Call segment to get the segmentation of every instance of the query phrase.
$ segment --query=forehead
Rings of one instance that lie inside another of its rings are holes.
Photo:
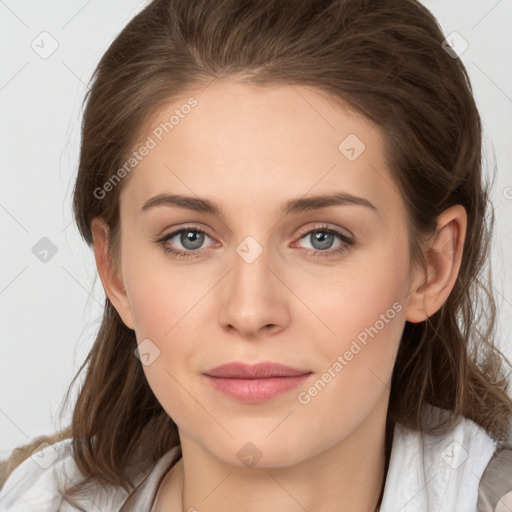
[[[162,106],[150,121],[138,144],[151,146],[134,169],[120,200],[140,209],[149,197],[165,192],[171,192],[237,201],[240,205],[267,203],[274,199],[282,202],[290,198],[342,189],[354,195],[363,195],[374,203],[396,202],[399,198],[385,160],[384,149],[385,142],[379,127],[363,116],[330,99],[325,93],[306,86],[290,85],[254,86],[230,80],[214,80],[206,88],[191,90]]]

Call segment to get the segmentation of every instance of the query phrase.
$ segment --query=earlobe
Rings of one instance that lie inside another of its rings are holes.
[[[412,323],[422,322],[436,313],[447,300],[455,284],[459,273],[462,257],[467,225],[467,216],[465,208],[461,205],[454,205],[443,212],[437,219],[437,228],[432,240],[425,249],[425,257],[427,265],[427,269],[418,266],[415,270],[414,277],[414,284],[411,290],[406,311],[406,320]]]
[[[104,289],[110,301],[117,311],[125,324],[130,329],[134,329],[133,319],[126,291],[123,280],[121,269],[117,269],[113,266],[109,256],[109,227],[101,217],[95,217],[91,223],[91,229],[93,237],[93,245],[96,264],[98,272]]]

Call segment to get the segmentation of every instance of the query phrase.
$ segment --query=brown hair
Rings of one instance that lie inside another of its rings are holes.
[[[468,213],[468,227],[460,273],[450,296],[440,310],[424,322],[405,325],[393,373],[387,424],[399,424],[423,432],[422,413],[425,403],[449,410],[449,419],[428,432],[443,433],[461,416],[472,419],[498,441],[506,438],[512,410],[503,363],[510,364],[494,344],[496,309],[491,280],[489,254],[494,218],[482,172],[481,123],[467,72],[460,59],[451,57],[442,46],[444,35],[434,16],[416,0],[154,0],[124,28],[101,59],[86,97],[79,168],[74,191],[74,213],[81,236],[92,246],[91,220],[100,215],[110,227],[110,255],[114,266],[119,260],[119,195],[129,175],[100,200],[94,193],[120,169],[151,116],[165,103],[190,88],[201,86],[213,79],[236,78],[250,84],[307,85],[356,110],[378,125],[386,139],[387,158],[408,210],[411,259],[422,261],[421,241],[436,230],[436,217],[451,205],[462,204]],[[139,360],[134,355],[136,340],[134,331],[126,327],[107,297],[102,322],[92,349],[70,386],[85,368],[86,374],[74,408],[71,426],[75,461],[85,477],[129,489],[134,485],[127,467],[147,467],[179,442],[176,425],[159,404],[147,382]]]

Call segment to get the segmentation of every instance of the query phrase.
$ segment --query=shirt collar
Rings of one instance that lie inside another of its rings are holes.
[[[380,512],[428,512],[432,510],[439,512],[447,512],[476,510],[479,482],[486,467],[495,452],[497,442],[481,427],[467,418],[459,417],[453,430],[438,435],[423,433],[408,429],[399,424],[395,425],[393,444]],[[428,405],[424,411],[424,424],[436,423],[447,411]]]
[[[495,452],[497,443],[478,425],[467,418],[459,417],[454,429],[442,435],[426,434],[406,428],[399,424],[394,425],[393,441],[380,512],[428,512],[432,510],[439,512],[452,512],[456,510],[475,510],[479,483],[484,470]],[[118,512],[152,511],[162,481],[167,473],[181,456],[181,447],[177,445],[165,453],[129,494]],[[423,416],[425,424],[436,422],[447,412],[427,404],[424,409]]]
[[[160,486],[166,474],[179,459],[181,456],[181,446],[177,445],[168,451],[159,459],[150,472],[144,476],[130,493],[120,508],[118,512],[140,512],[140,510],[146,510],[151,512]]]

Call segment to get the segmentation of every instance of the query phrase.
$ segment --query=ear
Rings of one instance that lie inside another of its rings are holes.
[[[101,217],[95,217],[91,223],[91,227],[93,238],[93,245],[96,264],[105,292],[126,326],[130,329],[134,329],[133,319],[125,287],[123,281],[121,268],[115,269],[111,262],[109,255],[109,227]]]
[[[423,267],[417,266],[414,273],[413,285],[406,310],[406,320],[412,323],[422,322],[436,313],[442,306],[449,296],[455,284],[460,269],[467,226],[467,214],[465,208],[461,205],[454,205],[443,212],[437,219],[437,230],[425,251],[425,257],[427,264],[427,276]]]

